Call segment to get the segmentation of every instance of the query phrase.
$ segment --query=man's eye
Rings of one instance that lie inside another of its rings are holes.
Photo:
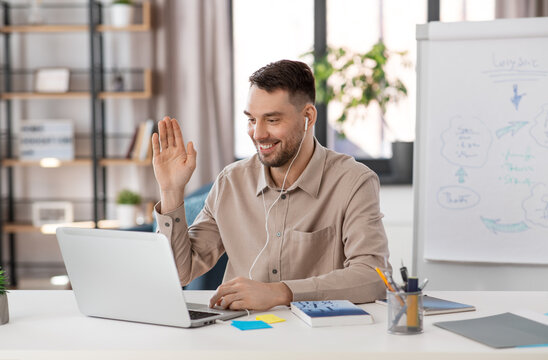
[[[278,119],[267,119],[267,122],[272,123],[274,123],[278,121]]]
[[[251,118],[248,118],[248,122],[251,123],[255,123],[255,119]]]

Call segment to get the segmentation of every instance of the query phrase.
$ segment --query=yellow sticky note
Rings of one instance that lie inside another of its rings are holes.
[[[260,320],[263,321],[268,324],[283,322],[286,320],[284,319],[272,314],[267,314],[265,315],[261,315],[256,317],[256,320]]]

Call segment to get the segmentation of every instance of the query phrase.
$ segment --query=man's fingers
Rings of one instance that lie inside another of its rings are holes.
[[[166,116],[164,119],[159,122],[158,126],[160,143],[162,150],[164,150],[168,148],[167,136],[166,123],[166,119],[170,119]]]
[[[174,142],[175,146],[180,146],[183,150],[184,152],[184,140],[183,136],[182,131],[176,119],[171,119],[171,123],[173,128],[174,136]]]
[[[243,300],[236,300],[231,303],[229,307],[230,310],[244,310],[249,308],[245,303]]]
[[[240,299],[240,294],[236,294],[238,293],[234,294],[230,294],[225,296],[224,295],[221,301],[220,305],[223,309],[232,308],[231,305],[235,302],[242,299]]]
[[[155,157],[159,155],[160,153],[160,148],[159,137],[157,133],[154,133],[152,136],[152,144],[153,156]]]
[[[192,141],[190,141],[187,145],[187,160],[191,168],[194,169],[196,168],[196,163],[197,153],[195,149],[194,148]]]
[[[209,305],[211,307],[215,306],[220,300],[222,298],[227,295],[234,293],[235,291],[231,286],[227,284],[224,284],[219,286],[214,294],[210,300]]]
[[[168,147],[172,147],[176,146],[173,128],[173,120],[177,121],[174,119],[169,119],[169,117],[165,123],[166,125],[166,138],[168,146]]]

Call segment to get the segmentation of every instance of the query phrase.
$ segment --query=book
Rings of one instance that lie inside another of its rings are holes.
[[[548,326],[545,320],[541,318],[544,315],[530,312],[518,314],[509,312],[480,318],[454,321],[440,322],[433,323],[436,326],[484,344],[494,348],[507,348],[529,346],[545,346],[548,341]]]
[[[143,127],[142,133],[141,144],[139,151],[138,160],[145,160],[148,158],[150,153],[150,159],[152,156],[152,149],[151,138],[154,126],[154,121],[149,119],[144,122],[141,126]]]
[[[371,314],[347,300],[328,300],[324,301],[307,301],[291,302],[291,311],[298,317],[312,327],[346,325],[360,325],[373,323],[373,318]]]
[[[426,295],[424,295],[423,300],[424,316],[451,313],[471,311],[475,311],[476,309],[474,306],[442,299]],[[376,303],[386,305],[386,298],[381,300],[376,300]]]
[[[131,159],[134,149],[137,137],[137,135],[139,130],[139,126],[136,126],[130,142],[130,144],[127,151],[126,152],[125,158],[127,159]]]

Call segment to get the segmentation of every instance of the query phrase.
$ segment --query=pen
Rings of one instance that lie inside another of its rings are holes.
[[[422,291],[425,287],[428,284],[429,280],[428,278],[425,278],[419,287],[419,290]]]
[[[378,273],[385,285],[389,290],[389,291],[394,292],[396,291],[388,281],[387,279],[381,270],[377,267],[375,269],[377,273]]]
[[[381,278],[388,290],[392,292],[395,292],[399,302],[401,306],[404,306],[404,302],[402,298],[397,294],[402,291],[400,290],[394,282],[389,273],[390,283],[387,279],[387,278],[383,272],[377,267],[375,269],[378,274]]]
[[[405,285],[405,287],[407,287],[408,275],[408,271],[406,267],[404,265],[402,259],[401,264],[400,273],[403,281]]]

